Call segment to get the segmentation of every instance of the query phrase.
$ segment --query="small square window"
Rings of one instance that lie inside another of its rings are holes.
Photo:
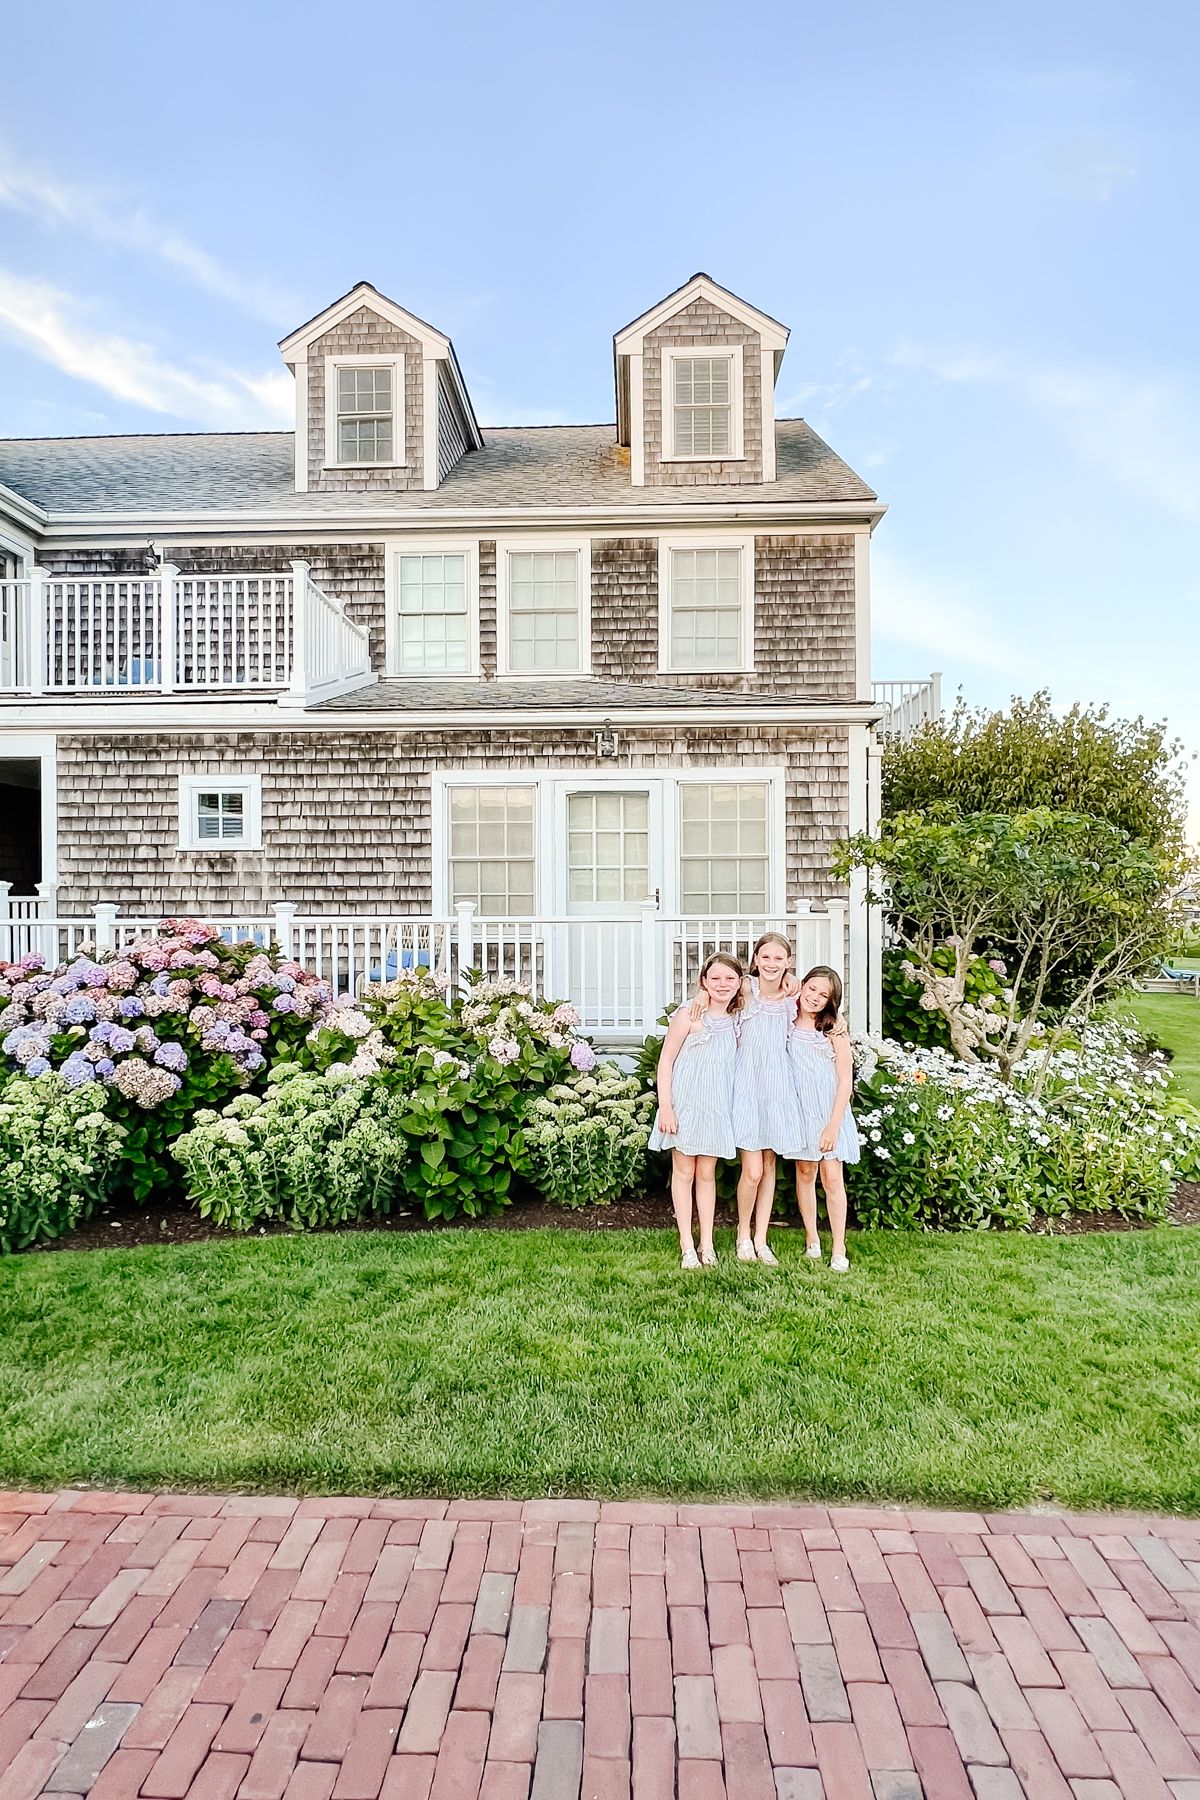
[[[221,853],[259,849],[261,845],[260,783],[256,776],[229,779],[219,776],[182,776],[180,780],[180,849]]]

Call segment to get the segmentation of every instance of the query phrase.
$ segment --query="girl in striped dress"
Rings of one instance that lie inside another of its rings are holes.
[[[788,1051],[789,1028],[795,1016],[797,984],[790,974],[791,946],[783,936],[767,932],[754,945],[744,997],[734,1077],[733,1124],[742,1167],[737,1190],[738,1219],[737,1260],[777,1266],[777,1259],[766,1241],[775,1191],[777,1156],[792,1153],[802,1140],[802,1125]]]
[[[795,1150],[797,1195],[806,1233],[806,1256],[814,1262],[822,1260],[817,1218],[816,1180],[819,1166],[832,1237],[830,1268],[841,1273],[849,1268],[845,1245],[847,1202],[842,1164],[859,1160],[859,1138],[850,1108],[853,1068],[849,1036],[840,1020],[842,981],[832,968],[817,965],[803,979],[797,999],[795,1022],[789,1034],[788,1053],[801,1120],[801,1133]]]
[[[738,1013],[742,1004],[743,966],[734,958],[719,952],[707,960],[700,974],[700,996],[704,1004],[698,1017],[686,1005],[672,1015],[660,1055],[657,1076],[659,1109],[649,1148],[672,1151],[671,1197],[680,1239],[681,1265],[686,1270],[717,1265],[713,1236],[716,1199],[716,1161],[735,1154],[732,1108]],[[699,1223],[700,1249],[697,1256],[692,1225],[693,1202]]]

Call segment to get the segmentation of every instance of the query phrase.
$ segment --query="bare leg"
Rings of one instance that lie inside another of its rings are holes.
[[[773,1205],[776,1179],[776,1154],[770,1150],[762,1152],[762,1173],[758,1185],[754,1211],[754,1242],[759,1249],[765,1247]]]
[[[695,1162],[695,1174],[694,1181],[696,1210],[699,1224],[700,1250],[701,1257],[713,1253],[713,1236],[716,1201],[716,1157],[696,1157]]]
[[[756,1212],[756,1203],[764,1173],[764,1153],[759,1151],[743,1150],[741,1154],[741,1171],[737,1188],[738,1229],[737,1238],[738,1245],[752,1237],[752,1220]]]
[[[693,1190],[696,1174],[696,1159],[674,1149],[672,1153],[671,1196],[680,1242],[681,1254],[694,1249],[692,1220]]]
[[[829,1158],[821,1162],[821,1181],[829,1217],[832,1238],[831,1255],[835,1257],[845,1256],[845,1238],[847,1214],[847,1200],[842,1163],[839,1159]]]
[[[797,1198],[806,1234],[806,1246],[819,1245],[819,1239],[816,1190],[817,1163],[812,1161],[797,1161],[795,1167]]]

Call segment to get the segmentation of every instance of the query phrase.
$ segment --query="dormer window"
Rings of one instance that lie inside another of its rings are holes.
[[[327,467],[396,467],[405,464],[403,436],[404,357],[382,358],[365,356],[333,356],[326,358]]]
[[[667,399],[667,428],[664,444],[664,460],[739,460],[743,457],[741,347],[733,347],[720,354],[694,354],[688,350],[668,348],[663,351],[663,391]]]

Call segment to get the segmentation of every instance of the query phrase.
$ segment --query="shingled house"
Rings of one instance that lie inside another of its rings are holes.
[[[533,978],[581,1003],[592,1026],[616,1040],[651,1022],[709,947],[745,944],[767,921],[787,925],[803,957],[846,963],[854,1018],[865,1024],[878,975],[866,910],[830,876],[832,842],[869,821],[878,721],[911,719],[937,705],[931,684],[870,682],[868,547],[882,508],[872,490],[801,420],[776,420],[773,397],[788,330],[701,273],[614,336],[616,425],[480,430],[451,341],[364,282],[282,341],[295,382],[296,431],[0,441],[0,815],[0,922],[115,941],[137,921],[185,911],[276,934],[347,982],[416,961],[451,968],[464,959]]]

